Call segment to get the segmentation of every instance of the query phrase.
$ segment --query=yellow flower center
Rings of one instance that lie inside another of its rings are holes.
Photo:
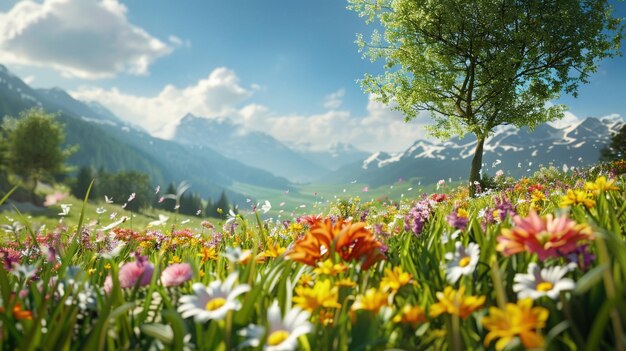
[[[225,299],[221,297],[217,297],[208,301],[205,307],[206,310],[209,311],[214,311],[221,307],[226,303],[226,299]]]
[[[271,346],[275,346],[280,344],[284,342],[289,336],[289,332],[288,332],[284,330],[278,330],[269,335],[268,340],[268,345]]]
[[[471,258],[469,257],[463,257],[459,262],[459,266],[461,267],[465,267],[469,265],[471,260]]]
[[[541,282],[536,286],[536,290],[538,291],[545,292],[549,291],[553,289],[553,284],[549,282]]]

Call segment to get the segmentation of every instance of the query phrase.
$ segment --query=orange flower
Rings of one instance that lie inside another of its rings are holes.
[[[324,221],[315,223],[308,233],[302,238],[295,242],[293,247],[288,254],[291,259],[308,265],[315,266],[318,261],[329,253],[337,252],[344,261],[357,260],[362,260],[362,268],[367,269],[372,265],[384,257],[379,248],[383,245],[374,238],[373,234],[365,228],[366,223],[360,222],[356,223],[346,222],[340,220],[333,224],[329,218]]]
[[[33,315],[31,311],[26,310],[22,310],[20,303],[16,303],[13,308],[13,317],[18,320],[32,320]],[[0,313],[4,313],[4,308],[0,306]]]
[[[544,217],[539,217],[535,211],[531,211],[526,219],[516,216],[512,219],[517,226],[511,229],[502,229],[501,234],[497,239],[498,243],[496,249],[507,256],[526,251],[533,253],[537,253],[540,260],[544,260],[549,257],[557,257],[571,253],[578,247],[578,241],[592,238],[591,228],[585,225],[577,223],[564,215],[555,219],[551,213]]]
[[[400,313],[393,318],[393,322],[396,323],[410,324],[414,326],[420,323],[425,323],[426,319],[425,313],[423,308],[419,306],[406,305],[401,309]]]
[[[548,317],[548,310],[542,307],[532,307],[532,300],[529,298],[518,301],[518,304],[507,303],[504,310],[494,307],[489,307],[489,314],[481,319],[481,323],[489,332],[483,341],[486,348],[493,340],[498,339],[495,345],[496,350],[500,351],[506,348],[515,337],[519,336],[525,348],[539,348],[543,347],[544,341],[542,336],[536,330],[543,328]]]

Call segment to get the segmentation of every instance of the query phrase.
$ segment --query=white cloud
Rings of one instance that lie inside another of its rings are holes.
[[[144,128],[152,134],[161,137],[167,138],[182,117],[189,112],[197,115],[218,118],[238,113],[237,105],[251,95],[250,91],[240,85],[237,77],[233,71],[226,68],[221,67],[213,70],[207,78],[197,81],[194,85],[183,88],[178,88],[168,84],[155,96],[150,97],[127,94],[122,92],[118,88],[106,89],[91,87],[83,87],[69,93],[75,98],[87,101],[97,101],[106,106],[120,117]]]
[[[29,0],[25,0],[15,4],[8,12],[0,13],[0,61],[17,64],[50,67],[54,68],[66,76],[93,79],[108,77],[123,72],[133,74],[146,74],[151,63],[160,56],[167,55],[172,51],[172,47],[152,36],[143,29],[130,23],[126,16],[127,8],[116,0],[44,0],[42,4]]]
[[[424,116],[405,124],[402,114],[370,98],[364,116],[358,116],[345,109],[338,109],[339,104],[327,105],[328,111],[311,115],[299,114],[279,115],[266,106],[249,101],[242,108],[242,103],[247,101],[259,87],[254,84],[244,89],[234,71],[223,67],[215,69],[206,79],[200,80],[191,86],[180,88],[169,85],[164,87],[156,96],[138,96],[125,93],[117,89],[105,89],[90,87],[83,87],[70,93],[74,98],[90,101],[98,101],[109,108],[120,117],[142,127],[154,135],[164,138],[171,137],[172,133],[182,117],[188,113],[209,118],[228,118],[250,130],[262,131],[290,145],[297,145],[315,150],[323,150],[339,142],[348,143],[367,151],[403,151],[417,139],[425,137],[424,124],[430,121]],[[340,99],[345,93],[341,90],[327,96]]]
[[[325,100],[323,105],[326,109],[330,109],[332,110],[340,108],[343,102],[343,98],[345,94],[345,89],[341,89],[337,91],[330,94],[325,97]]]
[[[367,112],[365,116],[355,116],[346,110],[337,110],[331,109],[321,114],[309,115],[295,115],[280,116],[272,113],[269,108],[255,104],[248,105],[239,111],[240,122],[250,128],[265,132],[288,144],[305,147],[315,150],[324,150],[338,142],[348,143],[367,151],[385,151],[392,152],[405,150],[418,139],[427,137],[423,126],[429,122],[427,115],[421,115],[416,120],[406,123],[402,114],[387,107],[370,96],[367,107]]]

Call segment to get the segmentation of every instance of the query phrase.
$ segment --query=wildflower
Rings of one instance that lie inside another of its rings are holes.
[[[32,311],[27,310],[23,310],[20,303],[16,303],[13,307],[13,318],[17,320],[32,320],[33,316],[33,315]],[[4,308],[0,306],[0,314],[4,314]]]
[[[298,306],[287,311],[283,319],[281,316],[281,311],[277,302],[275,300],[268,310],[267,315],[269,326],[266,343],[263,349],[266,351],[284,351],[295,350],[297,346],[297,340],[299,336],[309,333],[313,330],[313,326],[308,320],[310,316],[309,312],[301,310]],[[262,334],[257,333],[260,337]]]
[[[302,274],[299,279],[299,284],[303,285],[304,286],[309,286],[313,284],[313,276],[305,273],[306,274]]]
[[[377,315],[381,308],[389,304],[388,299],[388,294],[385,293],[375,288],[371,288],[366,291],[364,295],[359,295],[354,303],[351,308],[352,311],[360,310],[364,310],[372,312]]]
[[[261,253],[260,256],[264,258],[276,258],[285,253],[286,249],[274,240],[270,239],[268,241],[266,250]]]
[[[154,267],[151,263],[147,262],[144,257],[138,257],[137,261],[127,263],[120,268],[118,275],[119,282],[121,288],[131,288],[137,285],[140,286],[145,286],[149,284],[152,278]]]
[[[436,194],[432,194],[430,198],[431,200],[438,203],[447,200],[447,195],[444,193],[438,194],[440,193],[434,193]]]
[[[453,227],[461,230],[465,230],[467,225],[469,216],[468,212],[464,209],[457,206],[447,218],[448,223]]]
[[[226,252],[222,255],[225,257],[231,262],[234,263],[246,264],[248,262],[252,255],[252,251],[250,250],[243,250],[239,247],[233,248],[228,247],[230,248],[226,248]]]
[[[340,308],[341,306],[338,302],[338,287],[331,287],[331,282],[328,280],[318,280],[313,287],[303,286],[302,285],[295,288],[296,296],[291,300],[303,309],[311,312],[321,307],[328,308]]]
[[[614,185],[616,179],[610,179],[607,181],[605,176],[601,176],[594,182],[587,182],[585,185],[585,189],[590,191],[596,195],[603,191],[619,190],[619,188]]]
[[[266,199],[264,203],[261,207],[261,211],[262,210],[264,214],[268,213],[271,209],[272,208],[271,203],[267,200]]]
[[[597,256],[593,255],[589,248],[589,244],[585,244],[576,248],[574,251],[567,255],[567,259],[572,263],[575,263],[580,271],[584,272],[588,271],[591,267],[592,264],[595,260]]]
[[[568,189],[566,195],[562,197],[561,204],[560,202],[560,207],[569,207],[569,206],[581,204],[588,208],[591,208],[595,206],[595,201],[590,196],[592,195],[588,192],[583,190],[576,190]]]
[[[234,272],[229,275],[224,282],[218,280],[211,282],[207,287],[200,283],[196,283],[192,285],[193,295],[185,295],[180,298],[181,305],[177,308],[183,318],[194,317],[195,323],[204,322],[211,320],[220,320],[224,319],[230,310],[240,310],[241,304],[237,299],[238,296],[250,290],[250,285],[244,284],[233,287],[238,278],[238,273]]]
[[[513,229],[502,228],[501,234],[497,239],[498,243],[495,249],[507,256],[526,251],[533,253],[537,253],[540,260],[544,260],[549,257],[557,257],[562,255],[566,255],[577,249],[579,241],[592,238],[591,227],[582,224],[578,224],[574,221],[568,218],[565,214],[555,219],[551,213],[544,217],[539,217],[535,211],[531,211],[526,219],[516,215],[513,220],[516,225]]]
[[[529,264],[528,269],[528,274],[516,274],[514,280],[513,291],[515,291],[520,299],[526,298],[537,299],[543,296],[547,296],[553,299],[557,299],[561,291],[567,290],[571,290],[575,287],[573,280],[563,277],[568,273],[568,268],[564,267],[551,267],[542,269],[534,262]]]
[[[410,324],[414,326],[420,323],[424,323],[426,320],[425,312],[423,308],[419,306],[404,305],[399,314],[394,317],[393,320],[394,323]]]
[[[327,259],[324,261],[318,263],[318,267],[314,269],[314,272],[319,275],[334,276],[347,270],[347,266],[346,266],[341,263],[333,264],[332,259]]]
[[[446,253],[445,257],[449,262],[447,263],[446,276],[448,281],[452,284],[456,283],[462,275],[467,276],[471,275],[474,271],[479,260],[480,252],[479,246],[475,243],[469,243],[467,248],[464,247],[461,242],[455,242],[455,249],[454,253]]]
[[[164,287],[178,286],[184,283],[192,278],[193,274],[191,266],[187,263],[175,263],[165,268],[161,274],[161,281]]]
[[[336,286],[341,287],[345,287],[352,288],[356,286],[358,284],[352,280],[348,278],[344,278],[337,280],[335,283]]]
[[[465,287],[461,286],[458,291],[449,286],[444,289],[444,292],[437,292],[436,295],[439,301],[430,307],[430,317],[436,317],[444,313],[447,313],[452,315],[456,315],[464,319],[476,310],[482,307],[485,301],[485,296],[465,296]]]
[[[498,170],[497,172],[496,170],[495,177],[496,179],[502,177],[504,174],[503,170]]]
[[[209,260],[213,261],[217,260],[218,256],[216,249],[213,247],[204,247],[204,245],[201,249],[201,254],[200,252],[197,256],[201,257],[201,263],[204,264]]]
[[[542,307],[532,307],[532,299],[522,299],[517,302],[517,304],[507,303],[504,310],[494,307],[489,307],[489,314],[482,318],[481,322],[485,328],[489,330],[484,342],[484,346],[488,347],[493,340],[499,339],[495,345],[495,349],[499,351],[503,350],[515,337],[519,337],[525,348],[529,349],[542,348],[544,343],[543,337],[536,330],[543,328],[548,317],[548,310]]]
[[[534,209],[541,209],[544,202],[545,202],[546,198],[545,194],[539,190],[533,190],[531,194],[531,208]]]
[[[397,266],[392,269],[386,268],[385,270],[385,274],[380,283],[381,290],[386,291],[390,291],[395,294],[401,287],[410,283],[412,279],[412,275],[408,273],[403,271],[402,267]]]
[[[288,254],[289,258],[295,261],[314,266],[320,259],[333,251],[339,254],[344,261],[357,260],[362,260],[362,269],[367,269],[376,262],[384,257],[380,249],[383,245],[376,240],[370,231],[365,228],[365,223],[361,222],[355,223],[345,222],[340,220],[333,224],[332,220],[328,219],[323,222],[317,222],[304,237],[296,241],[294,245]]]
[[[429,200],[420,200],[414,207],[410,209],[408,213],[404,218],[405,227],[405,231],[412,231],[414,235],[419,236],[422,232],[424,226],[427,221],[430,217],[432,211]]]
[[[172,264],[181,263],[182,261],[180,257],[176,255],[175,254],[169,262],[168,260],[168,264]]]

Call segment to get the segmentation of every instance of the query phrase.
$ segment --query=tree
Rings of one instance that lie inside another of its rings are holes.
[[[605,148],[601,150],[601,158],[607,161],[625,159],[626,155],[626,124],[623,124],[619,132],[613,136],[609,145]]]
[[[118,204],[122,204],[126,203],[125,209],[129,210],[133,212],[138,212],[143,209],[149,207],[151,204],[153,194],[149,176],[144,173],[133,171],[127,171],[114,174],[109,174],[105,172],[99,175],[98,184],[100,193],[111,198]],[[130,195],[135,194],[134,198]]]
[[[95,177],[94,171],[89,166],[85,166],[80,168],[75,180],[71,187],[71,194],[80,199],[83,199],[87,193],[87,191],[92,181]],[[98,195],[94,185],[90,191],[89,199],[95,199]]]
[[[36,200],[35,190],[39,180],[51,178],[56,173],[65,172],[65,160],[75,150],[71,148],[61,148],[65,138],[63,127],[55,120],[55,116],[46,112],[40,108],[34,108],[21,112],[19,119],[6,118],[3,124],[3,129],[7,132],[8,164],[10,170],[25,180],[31,182],[31,192],[33,200]]]
[[[378,20],[384,33],[375,30],[367,43],[360,34],[356,39],[362,51],[373,61],[385,59],[384,74],[376,76],[367,74],[362,81],[363,88],[384,103],[393,104],[404,113],[406,121],[413,119],[422,111],[428,112],[435,123],[428,128],[431,135],[442,138],[469,133],[476,135],[477,142],[469,176],[470,188],[472,195],[474,182],[479,181],[485,140],[497,126],[505,124],[532,127],[562,117],[565,107],[561,105],[548,105],[549,101],[558,98],[560,91],[576,96],[579,84],[587,82],[590,74],[596,71],[598,59],[617,56],[624,27],[620,19],[611,17],[611,8],[607,0],[520,1],[506,0],[438,0],[349,0],[351,9],[358,12],[369,23]]]

